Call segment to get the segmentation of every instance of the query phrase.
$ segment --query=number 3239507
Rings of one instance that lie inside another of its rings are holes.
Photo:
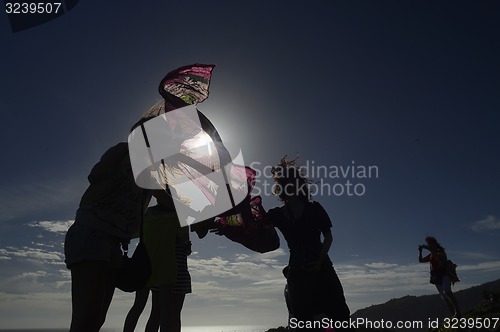
[[[61,6],[61,2],[34,3],[8,2],[5,5],[5,10],[7,14],[56,14],[60,12]]]
[[[486,329],[491,329],[489,328],[495,329],[498,325],[500,318],[489,318],[485,317],[485,318],[478,317],[474,318],[470,317],[471,318],[467,318],[461,317],[463,318],[445,318],[443,326],[447,329],[451,328],[452,329],[462,328],[479,329],[485,328]]]

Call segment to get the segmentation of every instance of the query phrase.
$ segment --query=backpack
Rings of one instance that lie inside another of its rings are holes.
[[[456,270],[457,266],[457,264],[453,263],[451,260],[447,260],[445,267],[445,274],[447,274],[450,278],[451,281],[453,285],[457,282],[461,281],[460,280],[458,277]]]

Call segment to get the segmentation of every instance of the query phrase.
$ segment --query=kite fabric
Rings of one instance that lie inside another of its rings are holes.
[[[211,218],[217,216],[216,225],[226,237],[256,251],[263,252],[276,249],[275,244],[279,239],[274,229],[266,220],[260,196],[251,198],[250,193],[254,187],[256,171],[245,165],[239,150],[229,151],[212,122],[202,113],[195,108],[196,113],[190,113],[192,109],[185,106],[191,105],[195,106],[208,98],[210,82],[214,65],[194,64],[176,69],[168,73],[161,81],[158,89],[165,101],[164,107],[155,107],[143,114],[143,121],[162,116],[165,120],[165,127],[171,138],[167,141],[162,141],[164,145],[176,145],[177,154],[166,158],[167,167],[157,173],[170,173],[169,184],[176,182],[170,178],[178,177],[179,173],[190,181],[199,189],[210,204],[207,208],[207,214],[204,213],[205,209],[196,217],[195,222]],[[227,207],[227,196],[232,201]]]
[[[187,179],[198,187],[211,205],[213,213],[221,214],[233,208],[247,196],[248,192],[247,185],[248,181],[245,170],[244,163],[238,151],[229,152],[212,122],[196,108],[197,104],[202,102],[208,98],[210,81],[214,65],[194,64],[176,69],[168,73],[161,81],[158,89],[165,101],[163,105],[154,107],[142,115],[145,120],[143,134],[148,147],[152,150],[150,168],[153,177],[158,178],[159,182],[168,183],[172,185],[182,185]],[[160,146],[165,146],[169,152],[161,156],[161,160],[156,158],[155,150],[159,152],[157,140]],[[154,127],[161,128],[163,134],[154,136],[160,132],[148,131]],[[179,173],[185,178],[180,180]],[[227,196],[230,200],[230,204],[226,201]]]
[[[207,99],[209,94],[209,88],[211,73],[215,65],[194,64],[194,65],[185,66],[177,69],[167,74],[161,82],[159,89],[161,95],[166,99],[168,99],[169,95],[173,95],[183,100],[187,104],[195,104],[200,103]]]
[[[247,248],[256,252],[263,253],[275,250],[279,248],[280,242],[279,238],[273,225],[267,217],[266,212],[262,206],[261,197],[257,196],[243,202],[239,205],[237,214],[226,217],[220,217],[217,227],[217,232],[222,235],[233,241],[241,244]],[[233,219],[238,219],[233,223]]]
[[[223,142],[217,130],[210,120],[201,112],[197,110],[198,118],[194,120],[186,114],[178,113],[170,124],[174,130],[180,131],[182,136],[191,138],[184,141],[179,152],[197,162],[191,162],[185,158],[176,165],[202,192],[212,205],[216,204],[217,191],[221,185],[227,187],[229,194],[231,188],[239,190],[244,189],[237,184],[245,181],[247,177],[239,178],[234,178],[242,174],[236,170],[237,166],[233,164],[233,159]],[[165,112],[171,112],[178,105],[196,105],[208,99],[211,76],[215,65],[194,64],[181,67],[170,72],[162,79],[159,85],[159,92],[165,100]],[[226,184],[216,183],[210,178],[206,176],[206,166],[213,172],[222,170],[229,165],[230,169],[230,175],[224,177]],[[213,151],[203,150],[195,148],[202,143],[214,148]],[[148,112],[145,116],[154,115]]]

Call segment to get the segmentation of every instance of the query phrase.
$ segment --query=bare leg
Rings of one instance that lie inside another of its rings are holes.
[[[185,294],[181,294],[177,293],[173,295],[173,310],[171,324],[171,330],[169,331],[176,332],[180,332],[181,330],[181,313],[183,306],[183,305],[185,298]]]
[[[160,288],[160,294],[159,298],[160,306],[160,332],[170,332],[170,326],[172,321],[173,305],[173,284],[169,284],[167,285],[162,285]]]
[[[450,309],[455,316],[456,317],[461,317],[461,313],[458,306],[458,303],[453,293],[451,291],[446,293],[445,294],[448,300]]]
[[[135,292],[135,296],[134,303],[132,307],[127,315],[124,326],[123,332],[133,332],[135,329],[140,316],[142,313],[147,302],[149,295],[149,289],[145,288]]]
[[[108,263],[103,261],[92,261],[84,261],[74,264],[71,268],[72,287],[71,291],[72,295],[72,319],[70,332],[98,332],[100,328],[104,323],[107,311],[111,302],[114,291],[114,281],[115,271],[111,269]]]
[[[117,274],[117,269],[115,269],[111,268],[107,276],[105,287],[104,301],[104,305],[102,309],[101,317],[101,321],[100,328],[104,325],[108,310],[112,301],[115,289]]]
[[[156,290],[156,289],[151,291],[152,295],[152,304],[151,311],[146,327],[145,332],[158,332],[158,330],[160,326],[160,294],[159,290]]]
[[[454,313],[453,307],[451,305],[445,293],[441,284],[437,284],[435,285],[443,301],[445,302],[449,309],[451,313]]]
[[[451,290],[451,282],[449,276],[445,275],[444,274],[443,279],[441,284],[436,284],[436,287],[443,300],[444,300],[452,314],[459,317],[461,315],[460,311],[458,307],[458,304]]]

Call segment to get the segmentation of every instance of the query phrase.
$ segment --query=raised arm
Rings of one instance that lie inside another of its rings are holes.
[[[418,248],[419,252],[419,258],[418,258],[420,263],[425,263],[430,261],[430,254],[426,255],[428,256],[423,257],[422,254],[423,246],[420,245]]]

